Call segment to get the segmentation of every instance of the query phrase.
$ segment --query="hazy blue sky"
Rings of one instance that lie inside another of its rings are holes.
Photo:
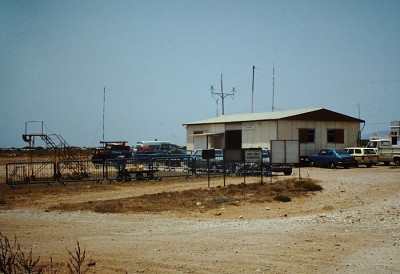
[[[167,140],[185,146],[185,132],[184,123],[212,117],[217,114],[216,98],[211,96],[210,85],[220,92],[220,77],[223,72],[224,92],[230,92],[234,86],[237,92],[233,100],[226,97],[225,114],[251,112],[252,65],[256,66],[255,81],[254,112],[272,111],[272,71],[275,66],[275,110],[284,110],[315,107],[322,107],[354,117],[359,117],[367,121],[363,133],[389,129],[391,121],[400,120],[399,108],[400,96],[400,1],[340,1],[266,1],[245,0],[241,1],[196,0],[120,1],[83,0],[75,1],[13,1],[0,0],[0,147],[21,147],[27,145],[21,138],[27,120],[43,120],[46,126],[45,132],[59,133],[73,146],[97,146],[102,137],[103,88],[106,87],[105,122],[105,140],[127,140],[131,146],[140,140]]]

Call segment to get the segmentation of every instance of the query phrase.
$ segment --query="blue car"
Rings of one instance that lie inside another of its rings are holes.
[[[308,156],[310,162],[310,166],[317,166],[324,167],[335,168],[339,166],[341,167],[348,168],[353,166],[356,167],[357,163],[354,157],[348,153],[345,149],[331,148],[325,148],[321,149],[319,153],[314,155]]]

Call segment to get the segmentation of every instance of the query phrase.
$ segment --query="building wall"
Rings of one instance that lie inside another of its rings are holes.
[[[207,141],[208,143],[208,148],[223,148],[225,141],[224,143],[225,124],[209,124],[207,125],[188,125],[186,130],[187,132],[186,138],[186,142],[187,150],[192,151],[196,149],[202,149],[207,148]],[[220,133],[223,135],[212,135]]]
[[[227,130],[242,130],[242,148],[271,148],[270,144],[271,140],[299,140],[299,129],[315,129],[315,142],[311,143],[304,143],[300,144],[300,156],[307,156],[318,152],[321,148],[328,147],[332,147],[343,148],[357,145],[358,133],[360,126],[359,122],[339,121],[316,121],[294,120],[277,120],[273,121],[267,121],[245,122],[225,125],[223,124],[197,125],[187,125],[187,149],[192,150],[201,148],[205,148],[207,136],[203,135],[195,136],[194,131],[200,131],[204,133],[223,133]],[[344,129],[344,143],[327,143],[327,129]],[[213,137],[209,135],[209,147],[220,148],[224,148],[224,135]]]
[[[246,122],[242,123],[242,148],[270,148],[270,140],[277,140],[277,121],[258,121],[256,122]]]

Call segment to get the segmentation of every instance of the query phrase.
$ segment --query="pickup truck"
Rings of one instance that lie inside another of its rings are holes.
[[[372,148],[377,152],[378,156],[378,162],[382,162],[386,165],[389,165],[392,161],[396,166],[400,166],[400,145],[394,145],[391,140],[392,139],[386,138],[371,138],[366,147],[368,148]]]

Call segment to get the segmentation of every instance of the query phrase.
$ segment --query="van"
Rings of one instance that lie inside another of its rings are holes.
[[[357,162],[358,165],[366,165],[367,167],[371,167],[372,165],[376,165],[378,162],[378,156],[376,152],[373,148],[353,147],[351,148],[346,148],[346,151],[354,157]]]

